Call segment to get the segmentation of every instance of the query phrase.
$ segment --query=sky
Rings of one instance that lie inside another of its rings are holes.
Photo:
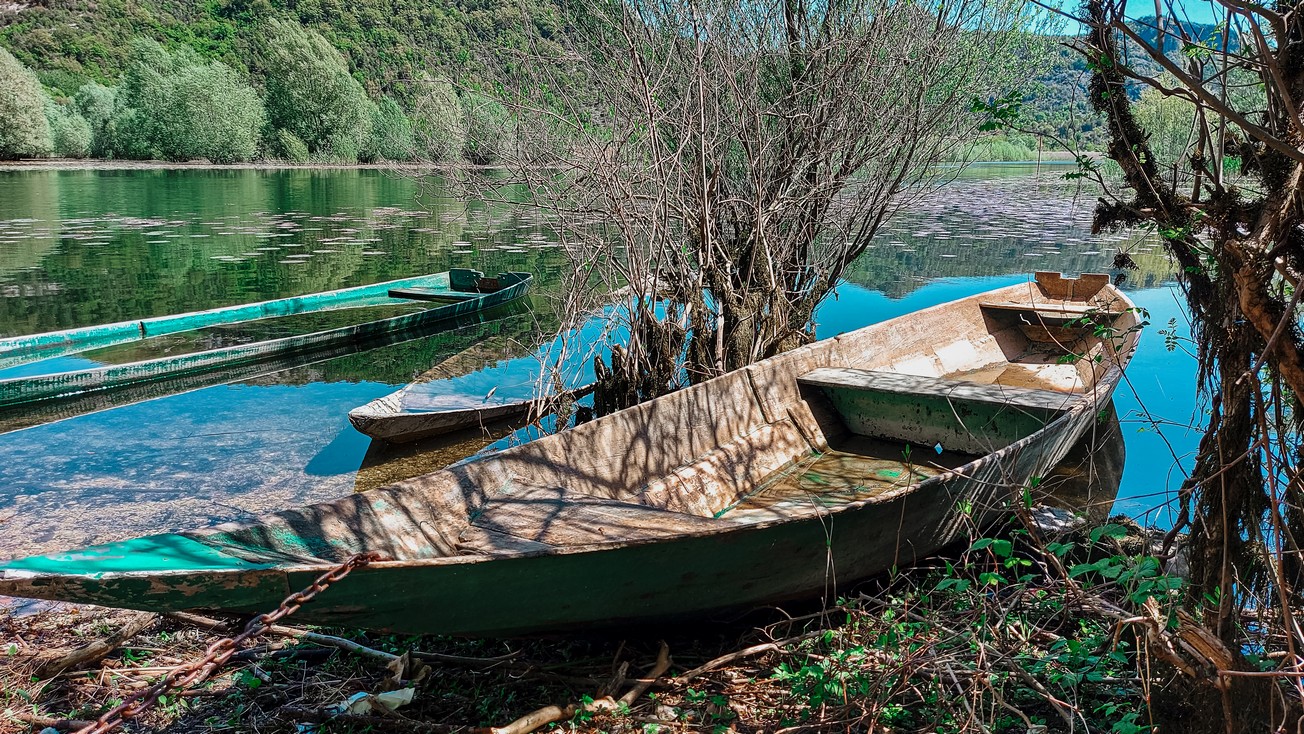
[[[1206,0],[1163,0],[1163,13],[1169,16],[1194,23],[1211,24],[1222,22],[1225,12],[1220,4]],[[1127,16],[1130,18],[1155,17],[1155,0],[1127,0]],[[1053,4],[1065,11],[1077,15],[1080,11],[1081,3],[1076,0],[1058,0],[1058,2],[1047,2],[1043,0],[1047,4]],[[1074,33],[1074,28],[1065,27],[1061,32]]]

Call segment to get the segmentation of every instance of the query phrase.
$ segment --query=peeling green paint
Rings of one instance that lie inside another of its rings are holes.
[[[23,558],[0,564],[0,571],[21,571],[70,575],[80,575],[96,578],[112,573],[217,570],[245,570],[272,568],[272,563],[253,563],[224,553],[213,547],[179,534],[164,534],[138,538],[61,553]]]

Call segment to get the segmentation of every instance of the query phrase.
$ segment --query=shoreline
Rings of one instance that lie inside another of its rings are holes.
[[[504,170],[499,166],[486,166],[467,163],[400,163],[396,162],[339,164],[329,163],[296,163],[271,161],[230,164],[214,164],[201,161],[183,162],[87,159],[33,159],[14,161],[0,161],[0,172],[16,172],[46,170],[62,171],[139,170],[373,170],[403,172],[408,171],[461,171],[466,170],[481,171]]]
[[[199,161],[182,162],[87,159],[31,159],[15,161],[0,161],[0,173],[34,171],[123,171],[184,170],[245,171],[317,170],[326,171],[364,170],[389,171],[398,173],[417,172],[488,171],[506,170],[504,166],[478,165],[469,163],[421,162],[351,163],[297,163],[270,161],[229,164],[215,164]],[[1076,161],[1071,158],[1048,158],[1040,160],[1012,161],[943,161],[934,165],[942,166],[1024,166],[1072,164]]]

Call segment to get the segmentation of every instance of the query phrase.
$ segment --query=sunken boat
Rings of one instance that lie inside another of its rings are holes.
[[[478,271],[457,269],[416,278],[216,309],[0,340],[0,368],[96,349],[132,343],[224,325],[278,322],[306,314],[351,311],[360,312],[361,323],[127,362],[46,374],[0,379],[0,408],[80,397],[138,385],[262,363],[294,355],[303,355],[344,345],[360,344],[392,334],[421,330],[492,308],[525,296],[533,279],[529,273],[503,273],[495,278],[486,278]],[[401,315],[381,319],[364,315],[377,308],[415,302],[422,304]]]

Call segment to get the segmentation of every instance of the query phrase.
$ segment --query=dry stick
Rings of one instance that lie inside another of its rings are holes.
[[[628,708],[670,667],[669,647],[662,641],[656,662],[648,674],[617,701],[608,696],[582,705],[583,710],[594,712],[616,710],[622,705]],[[553,705],[544,707],[530,713],[503,727],[494,727],[484,731],[488,734],[527,734],[549,724],[569,718],[582,708],[574,703],[564,707]]]
[[[272,625],[266,631],[272,634],[290,637],[326,647],[333,647],[388,663],[396,660],[400,656],[371,648],[343,638],[277,625]]]
[[[825,634],[825,630],[818,630],[772,642],[759,644],[731,653],[716,658],[671,680],[672,685],[683,685],[705,673],[741,659],[766,652],[779,652],[786,646]]]
[[[185,612],[173,612],[164,614],[165,618],[211,631],[218,630],[234,630],[239,626],[231,622],[217,619],[197,614]]]
[[[130,618],[114,633],[107,637],[84,645],[56,658],[39,663],[33,674],[37,679],[56,675],[61,672],[101,660],[124,643],[157,621],[159,615],[148,613],[137,613]]]
[[[81,720],[53,718],[18,712],[8,714],[14,718],[31,726],[64,730],[77,730],[83,728],[93,722]]]

